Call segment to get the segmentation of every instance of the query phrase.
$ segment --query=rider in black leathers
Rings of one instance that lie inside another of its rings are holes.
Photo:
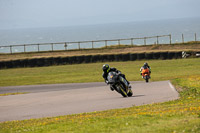
[[[120,71],[115,68],[111,68],[108,64],[104,64],[102,68],[103,72],[103,74],[102,75],[105,80],[105,83],[109,84],[108,83],[107,77],[109,72],[113,71],[117,73],[121,76],[128,82],[130,90],[131,88],[129,81],[125,78],[125,75],[120,72]],[[113,91],[115,86],[110,85],[110,89]]]

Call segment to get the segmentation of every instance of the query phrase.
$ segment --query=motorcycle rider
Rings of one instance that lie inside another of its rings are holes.
[[[115,68],[111,68],[108,64],[104,64],[102,68],[103,72],[103,74],[102,75],[105,80],[105,83],[109,84],[108,83],[107,77],[109,72],[113,71],[117,73],[124,78],[127,82],[129,86],[129,89],[131,89],[131,86],[129,82],[125,77],[125,75],[120,72],[120,71]],[[115,86],[110,85],[110,89],[113,91]]]
[[[140,69],[140,73],[142,76],[142,70],[144,69],[148,69],[149,71],[149,78],[151,73],[151,68],[146,61],[144,64]]]

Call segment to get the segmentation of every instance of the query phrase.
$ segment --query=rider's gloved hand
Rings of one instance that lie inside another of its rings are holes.
[[[116,71],[118,75],[121,74],[121,71],[118,70]]]

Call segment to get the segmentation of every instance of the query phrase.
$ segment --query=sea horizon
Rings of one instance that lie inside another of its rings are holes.
[[[36,28],[14,29],[0,29],[0,46],[30,44],[48,43],[65,42],[89,41],[101,40],[120,39],[133,38],[137,38],[153,36],[166,35],[172,34],[172,43],[182,42],[182,33],[184,36],[184,42],[190,41],[194,41],[194,34],[196,33],[197,37],[196,39],[200,42],[200,18],[181,18],[179,19],[168,19],[160,20],[138,21],[131,22],[113,23],[104,24],[86,25],[72,26],[50,27]],[[162,43],[170,42],[168,38],[164,38],[158,41]],[[156,40],[149,40],[148,44],[154,43]],[[1,47],[0,53],[4,51]],[[143,44],[142,42],[138,42],[138,44]]]

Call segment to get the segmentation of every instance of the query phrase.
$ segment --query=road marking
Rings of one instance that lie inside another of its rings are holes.
[[[177,92],[175,88],[171,83],[170,80],[168,83],[170,87],[172,90],[173,91]]]

